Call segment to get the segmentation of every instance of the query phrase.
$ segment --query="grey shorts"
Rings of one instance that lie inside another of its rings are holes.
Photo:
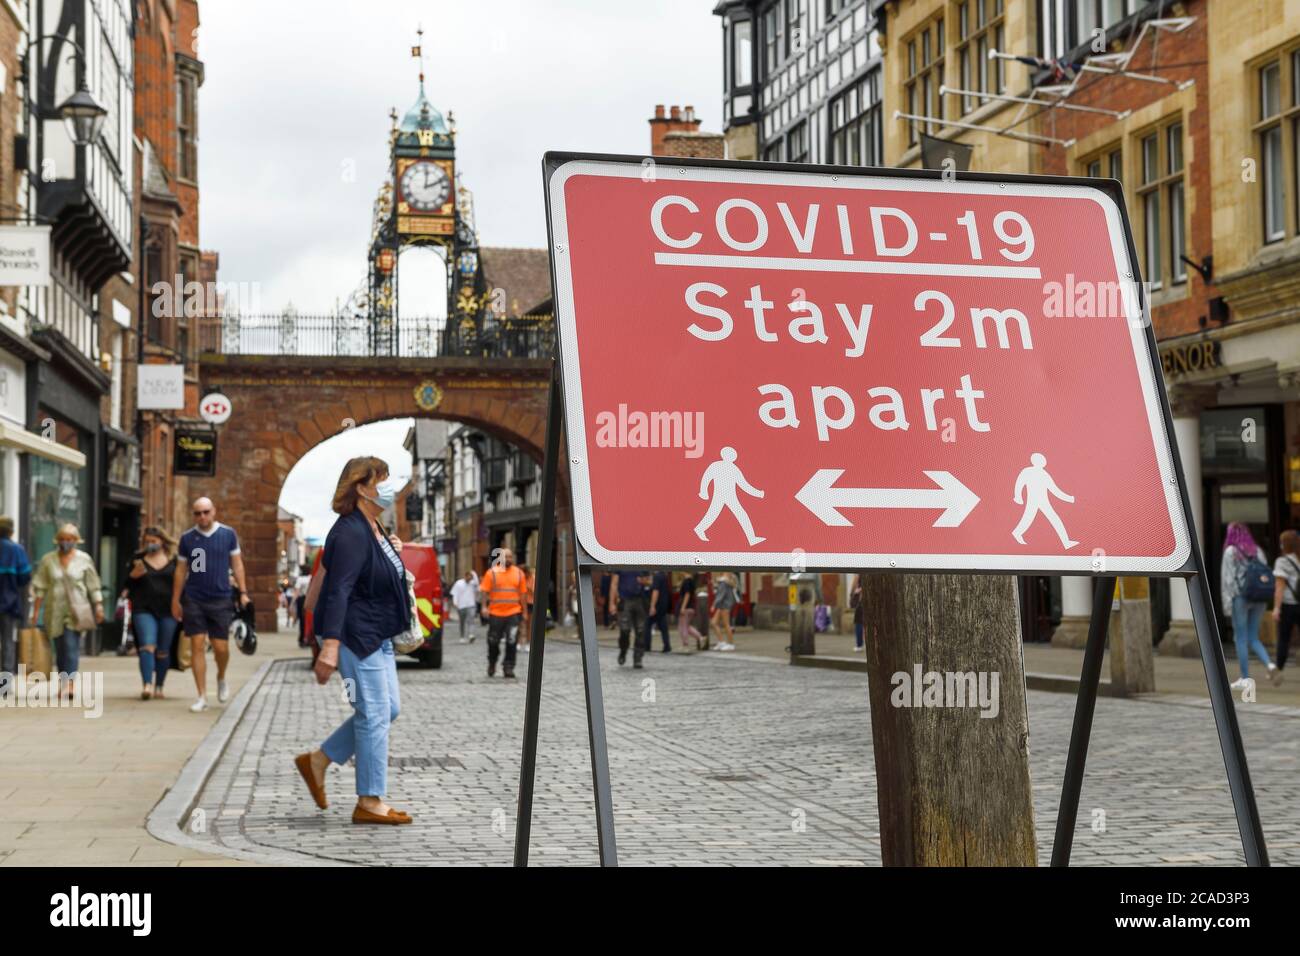
[[[186,598],[182,599],[182,628],[185,635],[190,636],[206,634],[210,640],[228,640],[230,627],[234,614],[233,596],[232,597],[201,601]]]

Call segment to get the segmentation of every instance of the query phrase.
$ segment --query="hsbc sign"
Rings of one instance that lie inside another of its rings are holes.
[[[1143,316],[1123,212],[1107,192],[1092,182],[955,180],[733,165],[665,164],[647,181],[638,158],[561,157],[548,163],[547,192],[576,534],[593,559],[609,565],[937,569],[1066,573],[1173,573],[1186,568],[1192,553],[1153,342]]]

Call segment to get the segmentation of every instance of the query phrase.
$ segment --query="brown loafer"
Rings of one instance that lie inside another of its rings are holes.
[[[318,808],[325,809],[329,806],[323,785],[317,783],[312,773],[310,752],[296,756],[294,762],[309,790]]]
[[[409,815],[391,808],[387,814],[379,814],[365,809],[358,805],[354,809],[351,820],[355,824],[368,824],[399,825],[412,823],[412,819]]]

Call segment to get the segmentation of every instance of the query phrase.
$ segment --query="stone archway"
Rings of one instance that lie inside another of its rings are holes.
[[[275,603],[269,600],[276,587],[277,508],[281,489],[292,467],[313,447],[345,430],[378,421],[409,417],[432,417],[465,423],[523,449],[540,462],[543,458],[551,368],[550,360],[512,358],[486,366],[480,358],[404,359],[400,358],[279,356],[229,356],[204,354],[200,364],[201,390],[221,390],[232,402],[233,416],[219,428],[216,477],[191,479],[191,494],[210,496],[217,504],[219,518],[239,533],[250,588],[256,598],[258,627],[275,629]],[[557,529],[570,525],[567,469],[562,468],[557,485]]]

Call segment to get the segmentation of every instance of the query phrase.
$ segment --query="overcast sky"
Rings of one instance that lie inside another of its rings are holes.
[[[422,23],[427,95],[439,110],[456,114],[458,171],[474,194],[480,240],[484,245],[541,247],[546,243],[539,160],[547,148],[643,154],[649,145],[648,120],[656,103],[694,105],[705,130],[721,130],[721,30],[710,0],[433,0],[212,0],[202,3],[199,54],[206,67],[200,97],[201,245],[220,252],[220,278],[257,292],[242,311],[276,312],[290,301],[302,312],[330,310],[364,278],[373,200],[387,173],[389,109],[404,114],[418,96],[418,64],[409,54]],[[281,504],[308,519],[309,534],[322,534],[332,518],[327,502],[344,459],[359,452],[380,454],[405,474],[402,423],[359,429],[321,446],[287,481]],[[404,314],[441,314],[441,275],[416,275],[412,259],[401,273]]]

